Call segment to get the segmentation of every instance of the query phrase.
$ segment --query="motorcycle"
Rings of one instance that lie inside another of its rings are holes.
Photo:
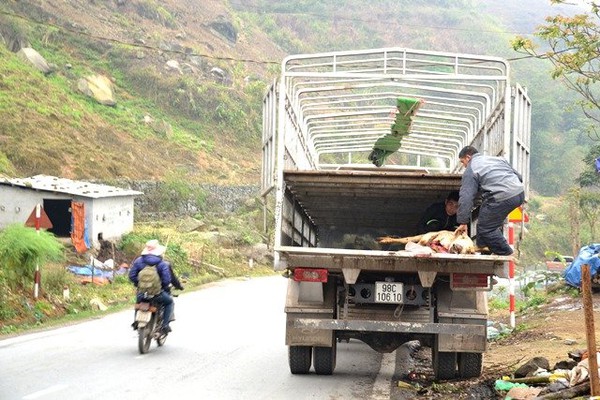
[[[156,340],[158,347],[163,346],[166,341],[167,334],[162,332],[161,328],[164,314],[164,307],[152,298],[143,298],[142,300],[135,304],[135,322],[138,334],[138,349],[141,355],[148,352],[153,339]]]

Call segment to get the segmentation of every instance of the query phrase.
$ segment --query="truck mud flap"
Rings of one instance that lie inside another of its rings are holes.
[[[332,333],[332,329],[322,328],[318,328],[310,326],[296,326],[297,317],[289,313],[287,314],[286,329],[286,345],[291,346],[311,346],[330,347],[333,345],[334,341]],[[305,314],[303,315],[309,317],[309,320],[322,321],[330,321],[333,316],[332,312],[329,314]]]

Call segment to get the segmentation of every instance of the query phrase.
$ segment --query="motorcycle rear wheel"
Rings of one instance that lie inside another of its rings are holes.
[[[149,350],[153,337],[153,333],[155,325],[155,315],[153,314],[150,321],[143,327],[138,328],[138,349],[141,354],[146,354]]]

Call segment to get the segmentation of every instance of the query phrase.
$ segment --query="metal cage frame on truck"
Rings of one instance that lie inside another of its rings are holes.
[[[263,165],[261,191],[263,198],[275,189],[276,232],[281,232],[283,222],[282,205],[285,200],[283,170],[318,170],[352,168],[377,169],[366,160],[377,138],[389,133],[394,119],[395,98],[401,96],[422,98],[424,103],[415,114],[409,133],[396,153],[406,155],[402,165],[398,163],[384,167],[393,170],[406,169],[457,173],[461,167],[458,161],[458,153],[463,146],[471,144],[485,154],[506,157],[510,163],[523,177],[528,192],[529,172],[531,103],[524,88],[517,84],[510,86],[510,68],[507,61],[497,57],[414,50],[402,48],[386,48],[372,50],[348,51],[288,56],[282,63],[281,77],[270,89],[265,97],[263,113]],[[336,162],[324,162],[323,157],[336,153]],[[314,241],[314,231],[302,236],[306,242]],[[276,234],[274,246],[281,246],[280,236]],[[440,166],[431,166],[433,158]],[[276,252],[276,269],[279,260]]]

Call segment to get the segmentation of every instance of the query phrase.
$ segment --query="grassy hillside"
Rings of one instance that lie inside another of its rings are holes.
[[[151,1],[130,3],[120,9],[113,1],[81,3],[67,2],[59,4],[16,2],[2,6],[6,12],[0,17],[4,38],[22,37],[49,62],[55,65],[55,73],[45,76],[2,46],[0,56],[0,74],[2,89],[0,96],[0,135],[3,145],[0,151],[0,173],[21,176],[43,173],[73,178],[96,179],[126,178],[135,179],[160,179],[169,174],[182,174],[194,181],[229,183],[259,181],[256,154],[259,150],[261,100],[265,87],[264,81],[255,78],[257,73],[265,74],[266,64],[243,64],[226,60],[231,49],[222,42],[227,42],[206,25],[197,30],[185,29],[200,15],[206,18],[211,4],[204,3],[199,15],[187,16],[193,3],[178,2],[171,7]],[[114,84],[117,102],[115,107],[103,106],[76,90],[78,78],[96,74],[108,75]],[[172,71],[164,69],[167,60],[174,60],[190,68]],[[226,51],[211,51],[212,57],[204,56],[207,47],[223,47]],[[220,9],[213,4],[213,13]],[[139,43],[135,47],[124,43]]]
[[[346,0],[342,8],[337,1],[223,0],[111,0],[43,2],[9,0],[0,4],[0,42],[31,45],[56,67],[54,74],[44,76],[3,48],[0,61],[2,91],[0,95],[0,173],[21,176],[43,173],[75,178],[162,179],[172,173],[190,180],[225,184],[259,182],[260,164],[261,97],[276,75],[280,61],[286,54],[379,47],[401,47],[502,56],[511,59],[516,80],[529,89],[534,105],[532,148],[532,188],[547,195],[559,194],[571,186],[581,167],[578,156],[590,143],[580,128],[584,122],[578,116],[574,96],[549,78],[549,65],[535,60],[519,60],[508,43],[517,34],[527,34],[548,15],[566,10],[551,6],[549,0],[537,0],[525,3],[512,0],[495,4],[474,0],[376,0],[365,7],[361,0]],[[115,86],[117,107],[101,106],[76,91],[77,79],[94,74],[109,76]],[[565,169],[552,160],[558,150],[571,156],[571,168]],[[167,69],[167,62],[177,62],[180,69]]]

